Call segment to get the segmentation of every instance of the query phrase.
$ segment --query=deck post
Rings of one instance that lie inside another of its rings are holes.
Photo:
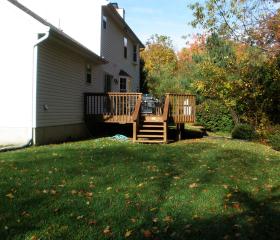
[[[133,142],[134,144],[137,140],[137,125],[138,123],[137,122],[133,122]]]
[[[182,140],[182,132],[184,131],[184,127],[185,127],[183,122],[183,124],[181,123],[178,124],[176,124],[176,128],[177,132],[176,130],[177,135],[177,139],[178,141]]]
[[[167,143],[168,141],[168,125],[166,121],[164,123],[164,134],[163,132],[164,136],[164,143]]]

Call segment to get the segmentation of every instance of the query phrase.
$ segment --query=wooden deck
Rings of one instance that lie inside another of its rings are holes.
[[[88,123],[92,122],[107,123],[133,124],[133,141],[136,142],[159,143],[165,143],[168,141],[167,136],[169,124],[176,124],[179,136],[180,138],[180,133],[183,128],[185,123],[195,123],[195,96],[187,94],[166,94],[164,104],[157,107],[155,113],[146,115],[141,114],[142,94],[140,93],[119,93],[113,92],[111,93],[84,93],[84,109],[85,121]]]

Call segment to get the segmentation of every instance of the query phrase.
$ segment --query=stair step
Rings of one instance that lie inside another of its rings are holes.
[[[156,119],[152,120],[153,119],[149,120],[142,120],[143,123],[159,124],[163,124],[161,123],[165,122],[160,119]]]
[[[165,136],[163,135],[147,135],[143,134],[141,135],[137,135],[137,138],[162,138]]]
[[[138,140],[135,142],[140,143],[166,143],[164,141],[160,140]]]
[[[140,127],[147,128],[163,128],[163,127],[162,123],[161,125],[151,125],[145,124]]]
[[[148,132],[149,133],[162,133],[165,131],[163,130],[156,130],[144,129],[140,129],[139,132],[142,133]]]
[[[142,117],[142,120],[145,122],[162,122],[162,116],[146,116]]]

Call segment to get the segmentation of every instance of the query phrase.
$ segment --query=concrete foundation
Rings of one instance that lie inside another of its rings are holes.
[[[33,131],[33,140],[35,145],[41,145],[53,143],[58,143],[82,139],[89,137],[89,132],[84,123],[80,123],[80,124],[67,125],[44,127],[35,128]]]

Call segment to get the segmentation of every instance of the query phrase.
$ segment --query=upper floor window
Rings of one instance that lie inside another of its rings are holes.
[[[102,18],[103,29],[107,29],[107,18],[108,17],[104,16]]]
[[[91,64],[87,64],[86,67],[86,81],[87,83],[91,83],[92,81],[92,68]]]
[[[137,62],[137,45],[134,45],[133,48],[133,61],[136,62]]]
[[[126,37],[124,37],[124,58],[127,58],[127,51],[128,41]]]

